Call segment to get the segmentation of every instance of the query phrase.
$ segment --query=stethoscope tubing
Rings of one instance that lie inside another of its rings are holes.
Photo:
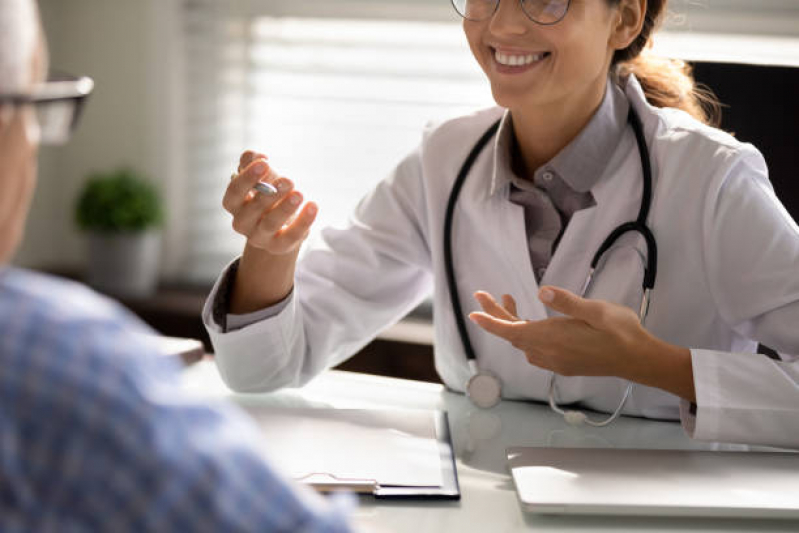
[[[461,191],[470,170],[480,153],[488,142],[495,134],[499,127],[500,121],[498,120],[487,130],[474,146],[464,162],[453,186],[445,213],[444,236],[444,243],[443,247],[445,267],[452,307],[455,311],[456,323],[467,359],[476,363],[476,355],[469,338],[464,319],[456,282],[452,249],[452,228],[455,208]]]
[[[651,161],[640,118],[631,105],[628,116],[628,121],[634,131],[642,167],[643,187],[640,209],[635,220],[621,224],[612,231],[600,245],[592,259],[588,275],[581,294],[586,295],[597,267],[602,257],[621,236],[629,232],[637,232],[644,238],[647,250],[647,261],[642,284],[643,292],[639,315],[642,325],[649,309],[650,294],[654,286],[657,273],[657,247],[654,235],[646,223],[651,206],[653,185]],[[457,287],[452,248],[452,230],[454,214],[458,199],[466,179],[477,158],[488,142],[496,133],[500,124],[499,120],[492,124],[476,143],[465,160],[453,185],[445,212],[443,249],[447,282],[458,331],[471,372],[474,374],[476,367],[476,355],[468,334]],[[560,408],[554,398],[555,392],[555,372],[550,376],[549,401],[552,410],[564,416],[568,422],[573,424],[586,423],[599,427],[607,425],[618,417],[631,393],[633,384],[629,382],[619,405],[607,419],[600,421],[591,420],[584,413],[577,411],[565,411]]]

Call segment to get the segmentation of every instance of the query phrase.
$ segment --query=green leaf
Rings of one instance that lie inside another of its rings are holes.
[[[115,171],[90,175],[77,200],[75,212],[76,222],[81,229],[105,232],[141,231],[162,225],[164,216],[161,198],[156,188],[145,178],[131,169],[124,168]]]

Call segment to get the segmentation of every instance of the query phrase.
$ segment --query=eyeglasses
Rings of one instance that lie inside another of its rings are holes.
[[[565,16],[570,5],[570,0],[519,0],[523,11],[530,20],[541,25],[552,25],[561,21]],[[470,21],[483,21],[492,17],[498,8],[500,0],[450,0],[459,15]]]
[[[78,77],[62,75],[53,76],[47,81],[36,86],[30,94],[0,95],[0,104],[7,103],[20,106],[30,105],[34,107],[40,129],[40,140],[41,144],[58,145],[66,143],[76,126],[86,99],[93,90],[94,82],[88,77]]]

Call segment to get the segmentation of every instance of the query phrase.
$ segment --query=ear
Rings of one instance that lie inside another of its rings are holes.
[[[631,45],[640,34],[644,24],[647,10],[647,0],[620,0],[617,9],[615,24],[610,37],[610,43],[612,47],[617,50],[622,50]]]

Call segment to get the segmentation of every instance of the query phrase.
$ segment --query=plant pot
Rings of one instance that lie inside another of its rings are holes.
[[[89,261],[87,271],[87,283],[97,290],[116,297],[141,298],[152,295],[157,287],[159,271],[160,247],[160,231],[152,230],[141,232],[107,233],[95,232],[88,233]]]

